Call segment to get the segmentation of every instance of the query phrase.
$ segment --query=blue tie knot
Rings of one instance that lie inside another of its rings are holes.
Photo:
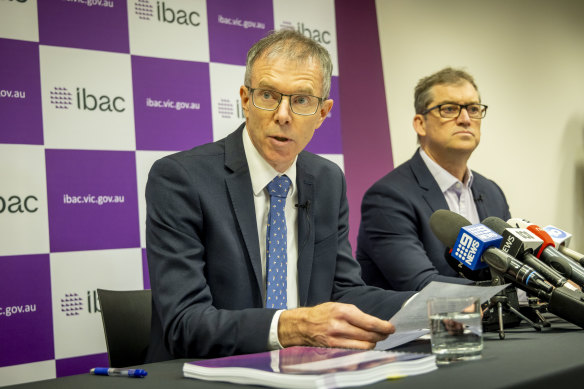
[[[285,175],[280,176],[276,176],[267,186],[268,192],[270,196],[274,196],[284,198],[286,197],[290,187],[292,181]]]

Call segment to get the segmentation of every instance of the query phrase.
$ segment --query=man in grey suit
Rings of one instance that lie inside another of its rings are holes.
[[[354,348],[371,348],[394,331],[393,325],[387,321],[413,293],[388,291],[364,285],[359,266],[352,256],[348,237],[348,208],[344,175],[337,165],[303,150],[332,107],[333,101],[328,99],[332,66],[328,52],[322,46],[294,31],[281,30],[259,41],[248,52],[244,85],[239,89],[246,122],[225,139],[166,157],[156,162],[151,169],[146,190],[147,210],[147,251],[153,298],[152,333],[147,359],[153,361],[184,357],[209,357],[258,352],[296,345],[309,345]],[[287,232],[277,242],[283,258],[278,257],[278,271],[285,275],[280,285],[265,287],[272,279],[272,245],[276,239],[267,238],[267,229],[276,227]],[[275,211],[271,202],[275,197],[266,188],[275,180],[288,182],[289,190],[278,201],[283,208]],[[281,294],[278,306],[268,299],[277,288]]]
[[[487,106],[482,104],[473,76],[461,70],[447,68],[420,80],[415,90],[415,114],[413,122],[420,146],[413,157],[376,182],[365,194],[362,203],[362,218],[358,236],[357,258],[362,267],[362,276],[367,284],[395,290],[419,290],[432,281],[456,283],[472,283],[458,275],[445,259],[445,247],[435,236],[429,226],[430,215],[438,209],[449,209],[462,215],[474,224],[489,216],[496,216],[505,220],[510,217],[509,208],[502,190],[492,181],[469,169],[466,163],[479,143],[481,122],[486,114]],[[472,277],[480,278],[486,276],[476,273]]]

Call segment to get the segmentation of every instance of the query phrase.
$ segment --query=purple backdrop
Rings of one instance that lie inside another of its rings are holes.
[[[39,43],[4,39],[0,39],[0,55],[3,59],[0,63],[0,84],[2,91],[0,98],[0,117],[2,117],[2,129],[0,133],[0,143],[43,144],[41,96],[40,85],[39,50]]]
[[[347,183],[347,193],[350,210],[350,231],[349,236],[354,253],[356,249],[356,240],[361,216],[360,207],[364,193],[374,182],[393,168],[393,162],[385,93],[375,5],[374,1],[335,0],[340,84],[340,97],[343,102],[344,109],[341,113],[343,150]],[[355,96],[367,96],[367,99],[360,99]]]
[[[209,69],[209,63],[153,58],[137,56],[132,56],[132,69],[136,140],[137,150],[161,150],[178,151],[188,149],[200,144],[212,142],[212,126]]]
[[[125,248],[140,247],[135,152],[119,151],[61,150],[46,150],[47,192],[49,216],[50,248],[52,252]]]

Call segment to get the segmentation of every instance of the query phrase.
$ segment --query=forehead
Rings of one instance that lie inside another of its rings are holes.
[[[253,87],[271,87],[281,92],[310,92],[314,94],[322,92],[322,83],[323,77],[319,61],[311,57],[306,59],[300,60],[283,56],[266,56],[264,55],[256,60],[252,67],[251,76],[251,82]]]
[[[433,96],[432,104],[439,104],[445,102],[465,103],[476,102],[480,102],[478,91],[474,88],[472,84],[467,81],[463,81],[455,84],[439,84],[432,87],[432,98]]]

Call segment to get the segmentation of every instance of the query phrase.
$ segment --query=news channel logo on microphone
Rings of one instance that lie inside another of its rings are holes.
[[[569,243],[572,236],[572,235],[552,225],[548,225],[543,228],[543,230],[547,232],[552,238],[553,239],[555,244],[558,246],[563,244],[567,246]]]
[[[488,267],[488,264],[483,261],[481,257],[485,250],[491,247],[500,247],[503,237],[482,224],[472,224],[474,225],[465,226],[461,228],[455,244],[452,250],[451,255],[460,262],[472,270],[477,270]]]

